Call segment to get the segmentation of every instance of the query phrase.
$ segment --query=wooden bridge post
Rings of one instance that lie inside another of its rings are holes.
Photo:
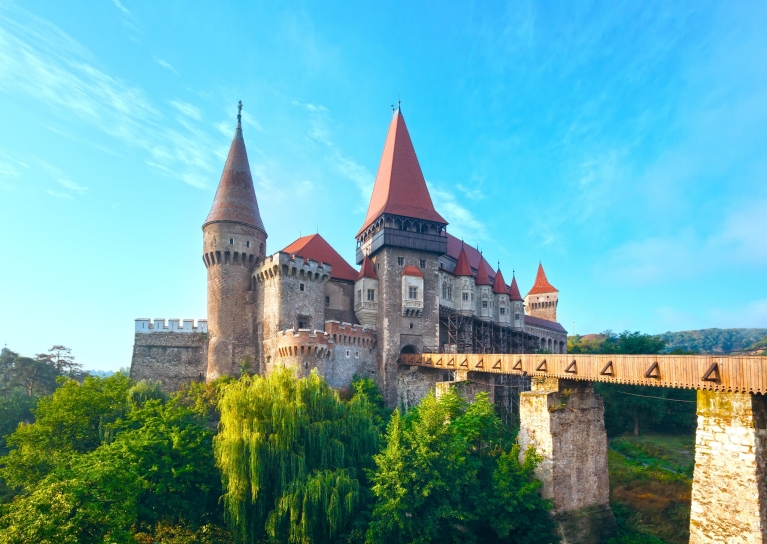
[[[690,526],[690,543],[767,543],[767,435],[767,399],[760,394],[718,392],[699,390],[697,394],[697,426]]]
[[[609,506],[609,487],[607,461],[607,440],[604,422],[604,407],[601,397],[595,394],[591,382],[532,377],[532,391],[520,394],[520,426],[519,440],[523,452],[531,445],[543,459],[535,472],[543,483],[542,496],[553,500],[554,506],[552,514],[557,522],[563,543],[596,544],[613,535],[616,529],[615,518]]]

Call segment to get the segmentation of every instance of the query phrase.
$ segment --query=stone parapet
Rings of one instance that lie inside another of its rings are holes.
[[[147,318],[140,318],[135,320],[135,332],[138,334],[145,334],[163,332],[194,333],[208,333],[207,320],[198,320],[197,326],[194,325],[194,320],[190,319],[184,319],[182,324],[180,319],[169,319],[166,327],[164,318],[156,318],[153,323],[152,320]]]
[[[136,332],[130,371],[130,377],[136,381],[144,380],[161,381],[163,390],[170,391],[176,391],[185,383],[192,381],[204,381],[207,369],[208,356],[208,338],[206,334],[181,334],[174,332],[157,330],[149,334],[140,332]]]
[[[763,395],[706,391],[697,391],[697,422],[694,477],[693,481],[690,526],[690,543],[757,543],[767,542],[767,415],[767,402]]]

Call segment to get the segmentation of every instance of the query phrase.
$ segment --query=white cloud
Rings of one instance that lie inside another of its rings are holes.
[[[55,26],[19,9],[5,10],[0,8],[0,90],[32,96],[69,122],[74,118],[86,123],[126,144],[146,150],[152,156],[147,162],[168,175],[197,187],[209,187],[216,179],[216,171],[220,167],[216,140],[186,120],[200,117],[199,111],[193,106],[177,101],[174,107],[186,115],[177,119],[183,130],[177,130],[169,126],[143,89],[102,72],[91,61],[90,53]],[[166,151],[158,156],[155,150],[159,146],[164,146]]]
[[[474,189],[466,187],[461,184],[457,184],[456,188],[468,198],[475,201],[484,199],[485,195],[483,191],[478,188],[474,188]]]
[[[73,192],[80,194],[84,194],[88,191],[88,187],[79,184],[71,180],[68,175],[67,175],[59,169],[48,163],[39,159],[38,162],[44,171],[56,182],[63,187]],[[53,196],[57,196],[62,193],[58,193]],[[71,199],[71,195],[66,195]],[[50,190],[48,194],[52,194]]]
[[[17,187],[15,182],[21,178],[22,174],[22,168],[28,168],[27,164],[0,153],[0,190],[8,192],[15,190]]]
[[[56,198],[64,200],[73,200],[72,196],[66,193],[59,192],[51,190],[46,190],[47,194]]]
[[[437,188],[432,182],[427,182],[428,188],[436,209],[445,217],[449,218],[450,222],[448,229],[451,234],[459,238],[465,239],[467,243],[473,244],[490,240],[487,230],[484,224],[475,217],[472,212],[458,203],[453,193]]]
[[[153,61],[159,65],[160,66],[172,72],[177,75],[179,75],[179,72],[169,63],[163,59],[155,56],[153,56]]]
[[[201,111],[194,105],[176,100],[173,100],[168,103],[175,108],[181,113],[186,116],[196,120],[201,120],[202,116]]]

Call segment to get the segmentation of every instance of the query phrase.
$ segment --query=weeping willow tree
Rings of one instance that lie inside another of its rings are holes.
[[[374,466],[372,456],[378,449],[378,433],[371,416],[372,411],[365,396],[358,396],[346,403],[314,371],[308,378],[297,379],[289,369],[279,369],[267,377],[245,376],[227,386],[219,404],[221,416],[219,431],[214,443],[216,462],[221,471],[224,488],[224,506],[234,534],[247,543],[269,541],[306,544],[332,542],[348,531],[360,509],[367,485],[363,470]]]

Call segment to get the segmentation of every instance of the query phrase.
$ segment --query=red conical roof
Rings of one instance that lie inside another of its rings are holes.
[[[505,281],[501,272],[500,267],[496,273],[493,284],[493,293],[498,294],[510,294],[506,286]]]
[[[365,278],[378,279],[378,277],[373,264],[370,258],[366,255],[363,260],[361,268],[359,274],[356,279],[359,280]]]
[[[331,265],[331,277],[349,281],[356,281],[358,273],[352,266],[347,263],[339,253],[334,250],[326,240],[318,234],[313,234],[298,239],[282,250],[285,253],[301,256],[306,260],[311,259],[321,263],[327,263]]]
[[[266,233],[260,215],[247,155],[239,116],[234,136],[219,184],[216,193],[212,207],[202,227],[214,222],[233,222],[240,223],[254,227]]]
[[[475,280],[475,285],[491,285],[486,265],[485,264],[485,260],[481,259],[479,263]]]
[[[515,277],[513,277],[509,293],[511,301],[523,301]]]
[[[467,256],[464,248],[462,248],[457,260],[457,263],[454,272],[454,276],[474,276]]]
[[[386,213],[427,220],[447,224],[446,220],[435,210],[401,111],[398,109],[395,113],[390,125],[365,221],[358,235],[382,214]]]
[[[546,277],[542,264],[539,263],[536,279],[534,285],[527,295],[545,293],[558,292],[558,290],[549,283]]]

